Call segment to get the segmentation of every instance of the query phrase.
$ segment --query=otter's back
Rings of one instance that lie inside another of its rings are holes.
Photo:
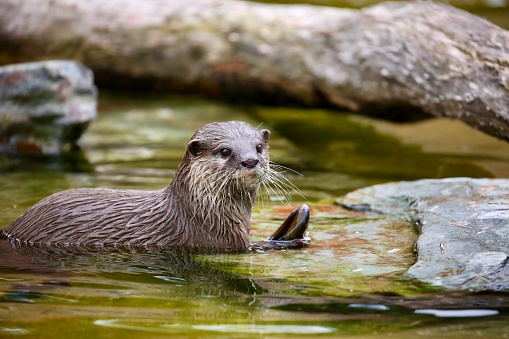
[[[142,220],[146,222],[147,216],[152,209],[150,205],[162,200],[153,195],[159,195],[160,191],[117,190],[101,188],[81,188],[56,193],[40,201],[29,209],[4,230],[4,234],[12,241],[40,244],[49,244],[112,243],[120,241],[128,243],[126,236],[131,237],[135,234],[140,241],[140,235],[137,231]]]

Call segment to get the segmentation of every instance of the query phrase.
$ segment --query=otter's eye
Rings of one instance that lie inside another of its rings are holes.
[[[221,156],[226,157],[227,157],[231,154],[231,150],[227,148],[224,148],[220,150],[220,152]]]
[[[261,154],[263,150],[263,146],[262,144],[258,144],[256,147],[256,151]]]

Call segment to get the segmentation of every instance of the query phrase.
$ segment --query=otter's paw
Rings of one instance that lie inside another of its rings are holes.
[[[298,248],[307,246],[310,239],[305,236],[307,231],[309,219],[309,207],[305,203],[294,210],[275,232],[265,241],[277,247],[288,248]]]

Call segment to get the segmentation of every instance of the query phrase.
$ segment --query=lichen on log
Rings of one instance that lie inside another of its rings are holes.
[[[142,2],[131,0],[91,1],[67,0],[40,1],[34,0],[3,0],[0,4],[0,43],[5,47],[0,56],[0,63],[7,63],[54,58],[69,58],[83,62],[94,70],[98,81],[115,78],[129,79],[135,84],[147,79],[168,91],[191,91],[253,100],[266,103],[292,102],[310,106],[327,106],[404,120],[416,112],[459,119],[478,129],[502,139],[509,140],[509,33],[485,20],[447,5],[429,2],[387,2],[360,10],[352,10],[300,5],[270,5],[229,0],[196,0],[191,2],[147,0]]]

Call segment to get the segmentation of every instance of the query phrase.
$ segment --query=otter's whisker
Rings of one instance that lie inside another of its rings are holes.
[[[272,196],[277,197],[281,196],[285,199],[282,199],[288,203],[289,203],[289,194],[281,193],[282,188],[277,185],[273,180],[269,180],[268,182],[264,183],[264,186],[267,192],[267,194],[270,200],[274,205],[276,200],[271,198]]]
[[[271,187],[265,182],[262,182],[263,186],[266,192],[266,198],[267,202],[271,201],[273,205],[275,205],[275,201],[271,199],[270,200],[271,194],[271,189],[273,192],[273,194],[277,195],[277,192],[274,192],[274,189]],[[263,199],[262,202],[263,204]],[[285,199],[286,201],[286,198]]]
[[[217,210],[221,208],[221,202],[225,199],[221,199],[221,196],[224,196],[224,188],[230,180],[230,176],[228,172],[226,172],[215,180],[215,183],[222,179],[223,181],[219,187],[214,194],[214,187],[209,185],[210,189],[209,196],[214,197],[206,208],[207,212],[203,219],[203,223],[206,223],[213,212],[217,214]],[[209,230],[213,230],[212,229],[213,224]]]
[[[269,161],[270,168],[273,169],[282,169],[290,171],[300,176],[303,176],[303,174],[302,174],[297,171],[290,168],[276,163],[271,161]]]
[[[279,183],[283,186],[287,187],[292,190],[296,192],[303,198],[307,200],[302,194],[301,192],[296,185],[292,183],[289,179],[280,172],[271,169],[268,173],[271,177],[271,178]]]

